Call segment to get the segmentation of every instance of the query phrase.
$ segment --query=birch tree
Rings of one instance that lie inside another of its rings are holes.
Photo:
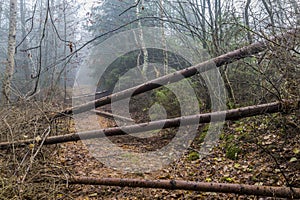
[[[142,24],[140,20],[138,22],[138,27],[140,30],[139,29],[140,36],[141,46],[143,54],[143,67],[142,72],[145,79],[147,79],[148,62],[148,51],[145,45],[142,27]],[[135,3],[137,4],[136,9],[136,14],[137,18],[140,18],[140,6],[138,5],[139,1],[137,0],[136,1]]]
[[[16,20],[17,4],[17,0],[10,0],[10,11],[9,28],[8,45],[7,58],[5,75],[3,80],[2,91],[2,104],[8,103],[10,101],[11,83],[15,65],[14,59],[15,55],[16,37]]]

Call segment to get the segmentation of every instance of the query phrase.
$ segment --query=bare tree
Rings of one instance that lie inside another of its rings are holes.
[[[140,38],[143,54],[143,67],[142,71],[144,78],[148,79],[147,78],[148,62],[148,51],[145,45],[144,38],[144,34],[142,29],[142,25],[141,21],[138,21],[138,26],[140,29]],[[136,0],[136,15],[138,19],[140,16],[140,9],[139,0]]]
[[[247,34],[248,42],[251,43],[252,43],[252,38],[249,28],[250,30],[249,15],[249,10],[251,2],[251,0],[247,0],[245,7],[244,15],[246,28],[249,30],[247,30]]]
[[[5,75],[3,80],[2,97],[2,104],[4,104],[10,101],[11,84],[12,78],[14,72],[15,64],[14,58],[15,56],[16,36],[16,25],[17,21],[16,20],[17,4],[17,0],[10,0],[10,10],[9,29],[8,46],[7,57],[6,70]]]
[[[3,0],[1,0],[0,3],[0,30],[2,26],[2,19],[3,5]]]

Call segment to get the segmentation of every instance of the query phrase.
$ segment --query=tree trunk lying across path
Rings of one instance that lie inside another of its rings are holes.
[[[67,180],[68,184],[74,184],[97,185],[129,187],[154,188],[177,190],[188,190],[206,192],[231,193],[239,194],[244,195],[253,195],[273,197],[280,197],[284,198],[295,199],[300,198],[300,188],[281,187],[265,186],[261,186],[241,184],[210,183],[204,182],[192,182],[180,180],[145,180],[133,179],[111,178],[103,178],[81,177],[73,177]]]
[[[112,99],[116,101],[128,98],[160,87],[167,84],[176,82],[185,78],[190,77],[198,73],[204,72],[223,65],[245,58],[263,51],[267,49],[268,45],[275,43],[280,45],[284,41],[292,37],[296,34],[298,34],[300,29],[295,29],[284,34],[278,35],[269,39],[264,41],[258,42],[252,44],[230,52],[190,67],[158,78],[152,80],[140,85],[121,91],[99,99],[61,111],[60,113],[54,113],[48,118],[53,118],[60,117],[74,113],[80,113],[105,105],[110,104]]]
[[[281,102],[276,102],[253,106],[244,107],[225,111],[221,111],[209,113],[187,116],[169,119],[164,120],[160,120],[147,123],[143,123],[134,125],[120,127],[116,127],[98,130],[89,131],[50,137],[45,140],[43,144],[55,144],[67,142],[71,141],[75,141],[87,139],[98,138],[109,136],[124,135],[128,133],[135,133],[153,130],[155,130],[163,126],[163,128],[177,127],[181,124],[190,125],[195,123],[195,121],[202,123],[210,123],[212,118],[218,120],[223,120],[221,116],[226,116],[224,120],[232,120],[269,113],[273,113],[292,110],[295,109],[299,109],[300,105],[300,100],[292,101],[284,100]],[[12,142],[8,142],[0,143],[0,149],[10,148],[14,145],[20,146],[36,142],[35,139],[27,139],[29,140],[24,140]]]

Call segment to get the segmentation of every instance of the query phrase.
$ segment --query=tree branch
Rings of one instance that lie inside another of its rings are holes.
[[[129,10],[133,8],[137,7],[140,2],[140,0],[138,0],[135,5],[131,6],[125,10],[121,13],[118,15],[120,16],[127,12]]]

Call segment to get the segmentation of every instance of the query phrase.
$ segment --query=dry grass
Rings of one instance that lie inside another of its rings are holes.
[[[56,196],[59,191],[59,187],[51,176],[58,174],[60,175],[64,173],[62,168],[55,163],[55,159],[58,154],[58,146],[54,145],[45,147],[38,143],[34,143],[24,147],[12,146],[8,149],[4,149],[0,151],[0,199],[57,199]],[[62,108],[52,103],[30,101],[22,101],[0,110],[0,142],[11,142],[24,139],[35,138],[37,142],[42,140],[48,136],[68,133],[69,121],[66,119],[58,119],[54,122],[51,122],[47,117],[47,113],[61,110]],[[43,177],[49,177],[43,179],[43,182],[38,181]]]

